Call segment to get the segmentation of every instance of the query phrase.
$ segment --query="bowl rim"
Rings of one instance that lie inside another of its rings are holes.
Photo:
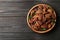
[[[56,23],[54,23],[54,25],[50,28],[48,30],[42,31],[37,31],[33,29],[30,25],[28,21],[28,17],[32,9],[33,9],[37,6],[42,5],[46,5],[52,8],[54,11],[55,12],[54,15],[56,15],[56,12],[55,11],[50,5],[46,4],[38,4],[34,6],[28,11],[27,18],[27,23],[30,28],[35,32],[40,33],[46,33],[52,30],[54,27]],[[56,21],[56,20],[55,19],[55,21]]]

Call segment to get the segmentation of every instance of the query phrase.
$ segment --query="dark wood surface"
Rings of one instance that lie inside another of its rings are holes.
[[[60,0],[0,0],[0,40],[60,40]],[[50,5],[55,9],[57,16],[57,20],[56,25],[53,30],[48,33],[44,34],[39,34],[32,31],[28,26],[26,22],[26,17],[29,9],[36,4],[40,4],[38,3],[45,3]]]

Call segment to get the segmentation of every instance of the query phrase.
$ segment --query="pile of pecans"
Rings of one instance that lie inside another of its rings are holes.
[[[37,6],[31,10],[30,14],[29,12],[29,17],[28,21],[31,26],[31,28],[33,28],[35,30],[39,31],[43,31],[47,30],[53,26],[55,24],[56,20],[56,16],[55,12],[49,5],[45,4],[40,4],[42,5]]]

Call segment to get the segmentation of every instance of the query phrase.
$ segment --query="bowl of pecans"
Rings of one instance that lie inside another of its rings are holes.
[[[56,13],[52,7],[50,5],[46,4],[38,4],[34,6],[33,6],[29,11],[27,15],[27,23],[30,28],[35,32],[40,33],[46,33],[53,29],[56,23]]]

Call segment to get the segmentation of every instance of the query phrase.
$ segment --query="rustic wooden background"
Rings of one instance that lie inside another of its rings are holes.
[[[60,22],[60,0],[0,0],[0,40],[60,40],[60,24],[59,26]],[[57,20],[56,25],[54,29],[48,33],[44,34],[38,34],[32,31],[28,26],[26,22],[26,16],[28,12],[29,9],[36,4],[40,4],[38,3],[45,3],[50,5],[55,9],[57,16]]]

